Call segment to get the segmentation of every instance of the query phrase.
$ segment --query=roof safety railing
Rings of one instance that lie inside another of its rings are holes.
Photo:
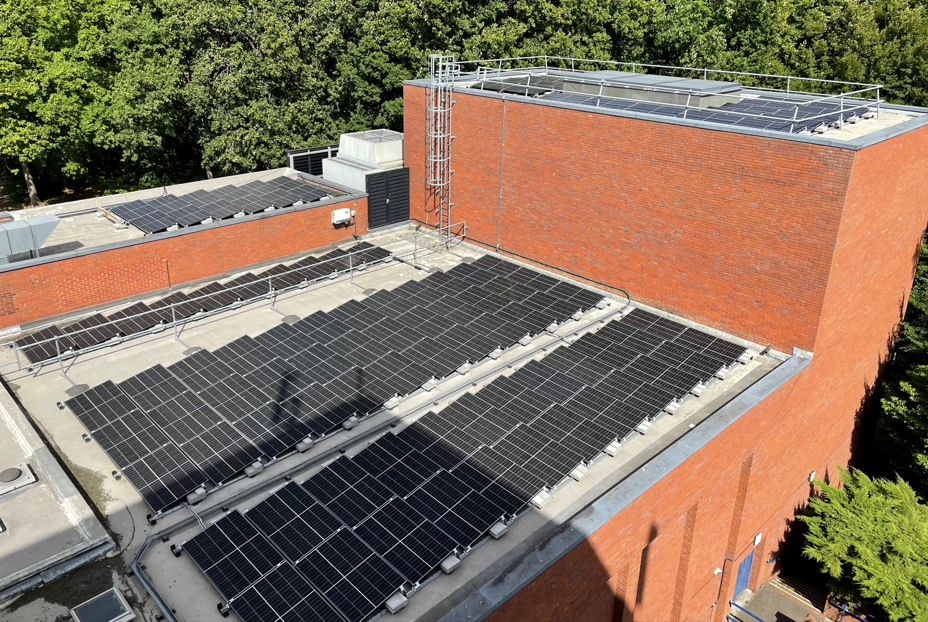
[[[29,348],[54,343],[57,356],[32,363],[24,364],[21,358],[20,348],[15,340],[4,343],[14,349],[15,361],[0,364],[0,368],[16,365],[16,371],[37,369],[141,337],[157,333],[255,302],[272,298],[272,307],[277,296],[346,274],[352,274],[366,264],[351,265],[351,257],[370,250],[362,249],[316,263],[311,266],[304,266],[267,276],[268,292],[248,298],[242,298],[230,304],[208,311],[201,311],[185,317],[176,317],[175,309],[202,300],[214,297],[215,292],[205,294],[136,314],[123,317],[90,327],[67,332],[61,335],[30,343]],[[127,335],[115,337],[82,349],[62,348],[62,340],[90,331],[98,331],[103,327],[130,322],[134,319],[150,315],[153,311],[172,314],[172,321],[157,324],[148,329]],[[347,269],[337,269],[325,275],[280,288],[274,288],[273,281],[321,265],[347,259],[350,265]],[[448,247],[447,239],[423,246],[418,244],[418,238],[426,234],[422,231],[384,243],[382,247],[415,240],[414,250],[397,253],[391,253],[390,257],[401,260],[407,257],[417,258],[419,253],[439,247]],[[462,222],[446,226],[446,235],[462,236],[466,234],[466,224]],[[255,286],[257,280],[228,287],[225,292]],[[384,258],[370,263],[382,263],[388,259]]]
[[[704,68],[699,68],[547,56],[530,56],[470,61],[458,61],[459,65],[474,65],[472,72],[461,75],[460,82],[467,82],[470,75],[475,81],[485,84],[498,84],[517,89],[524,86],[527,97],[532,88],[550,92],[636,102],[641,100],[602,93],[604,87],[609,83],[605,80],[587,79],[580,73],[571,80],[600,87],[599,95],[530,85],[532,76],[548,74],[553,68],[570,71],[575,74],[586,70],[577,68],[578,62],[587,65],[604,65],[629,69],[636,74],[640,70],[654,69],[660,72],[692,72],[707,80],[710,74],[728,77],[750,77],[752,82],[756,79],[785,81],[786,89],[748,84],[744,86],[762,94],[752,96],[750,101],[775,101],[781,103],[787,99],[793,104],[792,117],[787,117],[753,112],[730,110],[717,106],[711,107],[711,112],[790,123],[790,133],[794,132],[795,126],[839,114],[838,123],[842,125],[846,118],[875,109],[879,118],[882,85],[813,78]],[[639,85],[640,90],[688,95],[686,103],[661,102],[661,106],[682,107],[684,119],[690,109],[708,110],[708,108],[691,105],[693,95],[710,95],[724,98],[726,94],[696,89],[685,90],[653,85]],[[825,93],[795,89],[794,82],[832,86],[853,87],[840,93]],[[838,110],[800,114],[809,107],[822,103],[837,106]],[[514,84],[503,79],[526,76],[526,84]],[[733,100],[742,101],[741,96],[732,96]],[[543,66],[537,63],[543,59]],[[764,94],[778,94],[776,97]]]
[[[500,70],[520,69],[522,67],[502,67],[503,63],[543,60],[545,64],[534,66],[541,69],[567,69],[561,64],[553,67],[550,61],[554,60],[560,63],[571,62],[571,71],[586,71],[575,67],[575,63],[582,63],[602,65],[608,65],[614,67],[630,67],[632,73],[639,73],[638,69],[650,69],[678,71],[688,71],[702,74],[703,79],[708,79],[708,74],[718,74],[734,76],[746,76],[771,79],[851,86],[859,88],[881,86],[877,84],[795,76],[706,68],[651,64],[636,62],[617,61],[554,56],[527,56],[523,57],[511,57],[477,60],[456,60],[458,66],[471,65],[480,66],[499,65]]]
[[[735,115],[739,117],[755,118],[786,123],[804,123],[831,116],[838,112],[842,121],[856,112],[867,112],[874,104],[874,100],[865,100],[861,98],[853,98],[854,101],[865,102],[854,106],[846,106],[845,101],[850,98],[841,95],[824,97],[814,100],[793,103],[793,116],[789,117],[730,110],[718,107],[712,107],[710,112]],[[706,108],[690,104],[691,97],[706,94],[706,92],[693,89],[684,90],[665,87],[648,86],[641,89],[644,90],[677,94],[688,94],[686,103],[661,102],[661,106],[683,108],[685,118],[688,110],[709,110]],[[799,116],[800,109],[811,104],[816,104],[829,99],[839,99],[839,111],[829,111],[821,113]],[[606,100],[634,101],[638,102],[642,100],[606,94],[601,91],[597,94],[569,91],[561,89],[544,89],[549,92],[555,92]],[[489,79],[483,82],[490,84],[498,84],[515,87],[536,88],[529,85],[515,85],[511,83]],[[580,82],[597,86],[609,86],[605,81],[584,81]],[[727,97],[723,94],[712,94],[718,97]],[[597,107],[601,107],[601,102],[597,101]],[[762,97],[754,100],[765,101]],[[740,97],[736,100],[741,101]]]

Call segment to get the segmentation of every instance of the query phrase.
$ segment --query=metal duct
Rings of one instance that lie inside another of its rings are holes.
[[[56,215],[28,218],[29,219],[0,222],[0,264],[7,264],[11,255],[26,252],[35,253],[45,242],[58,225],[60,221]]]

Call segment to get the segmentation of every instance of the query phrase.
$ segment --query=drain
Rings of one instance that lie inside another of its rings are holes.
[[[9,483],[14,481],[21,477],[23,473],[21,469],[15,467],[11,467],[4,470],[0,473],[0,483]]]

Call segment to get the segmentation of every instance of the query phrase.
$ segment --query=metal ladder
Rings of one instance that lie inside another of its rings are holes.
[[[438,216],[438,234],[443,239],[450,242],[451,234],[451,209],[453,205],[451,198],[451,177],[453,172],[451,164],[453,86],[456,77],[460,75],[460,68],[453,55],[434,54],[429,56],[430,76],[426,103],[427,121],[427,182],[435,196],[435,210]]]

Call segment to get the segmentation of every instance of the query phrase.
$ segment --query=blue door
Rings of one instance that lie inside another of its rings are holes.
[[[740,562],[738,567],[734,592],[734,598],[737,598],[740,593],[747,589],[753,560],[754,550],[752,550],[750,554]]]

